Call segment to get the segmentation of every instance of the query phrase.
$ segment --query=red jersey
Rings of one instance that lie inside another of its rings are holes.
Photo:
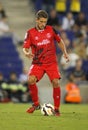
[[[56,32],[51,26],[46,26],[44,30],[38,30],[35,28],[33,28],[27,31],[27,33],[25,37],[23,48],[29,48],[31,47],[33,55],[34,53],[33,64],[48,64],[57,62],[56,59],[56,53],[54,41],[57,40],[55,41],[60,42],[61,38],[60,37]]]

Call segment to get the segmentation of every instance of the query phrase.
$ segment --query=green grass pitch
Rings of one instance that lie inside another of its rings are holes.
[[[9,103],[11,104],[0,104],[0,130],[88,130],[88,105],[84,104],[78,105],[65,105],[61,104],[61,109],[60,107],[61,112],[61,116],[60,117],[50,116],[43,116],[40,112],[39,110],[35,111],[33,114],[29,114],[25,112],[29,105],[30,104],[15,104]]]

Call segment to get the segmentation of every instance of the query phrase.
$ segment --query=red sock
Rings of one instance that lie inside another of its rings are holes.
[[[29,85],[29,89],[32,100],[35,106],[38,106],[39,105],[38,96],[38,89],[36,85],[37,84],[32,84],[34,85]]]
[[[59,109],[60,105],[60,87],[56,87],[58,88],[53,88],[53,92],[54,104],[55,109]]]

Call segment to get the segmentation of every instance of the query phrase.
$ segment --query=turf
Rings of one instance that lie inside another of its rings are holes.
[[[27,107],[28,109],[29,104],[15,104],[9,103],[11,104],[0,104],[0,130],[88,130],[88,105],[61,105],[61,115],[60,117],[50,116],[43,116],[40,112],[39,110],[32,114],[27,114],[25,111]]]

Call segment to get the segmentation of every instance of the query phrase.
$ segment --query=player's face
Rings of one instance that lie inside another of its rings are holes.
[[[36,20],[36,25],[39,30],[43,30],[45,27],[47,23],[47,18],[41,18]]]

